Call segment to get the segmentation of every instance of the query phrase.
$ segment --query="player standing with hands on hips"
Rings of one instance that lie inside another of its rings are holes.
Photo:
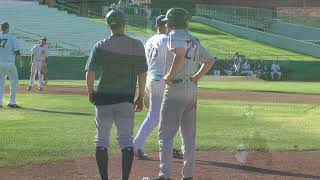
[[[195,159],[195,155],[196,119],[197,87],[198,80],[209,71],[215,62],[215,58],[210,55],[206,48],[203,47],[196,38],[192,37],[186,29],[190,19],[189,13],[184,8],[172,8],[167,11],[165,20],[167,28],[170,29],[168,47],[171,53],[167,60],[169,65],[166,69],[167,74],[163,77],[166,84],[160,115],[159,142],[160,148],[160,171],[158,177],[144,177],[145,180],[166,180],[171,178],[172,172],[172,158],[173,140],[179,128],[182,139],[183,163],[182,175],[183,180],[193,180],[193,167]]]
[[[10,81],[10,97],[8,105],[8,107],[13,108],[20,108],[20,106],[16,104],[16,93],[18,86],[18,74],[17,69],[15,65],[15,58],[18,57],[20,61],[20,67],[22,67],[21,54],[19,46],[16,37],[10,33],[9,34],[10,27],[8,22],[4,22],[1,24],[0,45],[0,108],[3,108],[3,96],[4,96],[6,80],[7,76],[9,77]]]
[[[112,30],[112,35],[106,39],[97,42],[93,48],[89,57],[85,68],[86,72],[86,78],[89,101],[95,105],[96,113],[96,134],[95,138],[96,148],[96,160],[102,180],[108,180],[108,149],[110,146],[110,138],[112,130],[112,125],[114,122],[117,129],[117,140],[122,152],[122,176],[121,180],[128,180],[134,156],[133,145],[133,139],[132,135],[133,131],[135,111],[138,112],[142,111],[147,68],[143,44],[138,40],[132,38],[124,34],[126,22],[125,14],[119,10],[111,10],[106,16],[107,25]],[[97,73],[99,73],[99,82],[95,91],[94,89],[94,81]],[[134,102],[137,78],[138,80],[138,96]]]

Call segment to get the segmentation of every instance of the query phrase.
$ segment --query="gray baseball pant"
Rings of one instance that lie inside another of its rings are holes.
[[[172,171],[172,161],[173,141],[176,134],[180,127],[180,132],[182,141],[183,163],[184,163],[183,168],[181,173],[183,178],[192,177],[193,175],[193,167],[195,159],[195,146],[196,124],[196,113],[197,91],[197,86],[190,81],[185,81],[187,82],[175,84],[171,86],[166,87],[162,104],[162,108],[160,114],[159,142],[160,148],[160,169],[159,176],[166,178],[170,178]]]
[[[97,147],[103,147],[108,148],[111,140],[112,128],[113,121],[117,130],[117,140],[120,147],[122,149],[129,147],[133,147],[133,140],[132,133],[133,135],[134,117],[135,113],[133,104],[128,102],[123,102],[125,103],[121,103],[109,105],[96,106],[96,131],[95,142]]]

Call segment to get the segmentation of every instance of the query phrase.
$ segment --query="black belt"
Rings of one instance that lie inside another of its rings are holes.
[[[162,80],[163,76],[161,75],[154,75],[159,78],[151,79],[154,81],[158,81]]]
[[[172,85],[173,84],[182,83],[184,81],[188,80],[192,81],[192,79],[190,78],[186,78],[188,79],[179,79],[171,80]]]

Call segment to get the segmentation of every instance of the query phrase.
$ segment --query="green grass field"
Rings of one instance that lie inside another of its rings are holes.
[[[202,88],[212,89],[217,90],[240,91],[252,91],[273,92],[295,93],[316,94],[320,94],[320,83],[316,82],[295,82],[273,81],[238,81],[234,82],[230,81],[215,81],[217,82],[209,81],[200,81],[199,83],[199,87]]]
[[[203,24],[199,23],[190,23],[189,29],[193,35],[199,38],[202,44],[206,47],[212,52],[218,54],[218,58],[220,54],[224,54],[228,55],[229,54],[233,55],[236,51],[253,59],[275,60],[279,59],[280,60],[315,60],[315,58],[296,53],[282,49],[276,48],[269,45],[249,40],[232,35],[218,30]]]
[[[189,29],[193,35],[200,39],[201,43],[208,48],[211,53],[216,54],[220,58],[229,58],[234,55],[235,52],[238,52],[247,56],[252,59],[277,60],[313,60],[317,60],[313,57],[273,47],[269,45],[249,40],[232,35],[200,23],[193,22],[189,24]],[[151,37],[155,33],[145,28],[138,27],[127,25],[127,32],[135,34],[142,36]],[[95,21],[101,24],[105,24],[105,20],[97,20]]]
[[[320,93],[320,83],[316,82],[296,82],[274,81],[235,81],[237,82],[231,81],[200,81],[199,86],[201,88],[230,91],[252,91],[275,92],[299,93],[311,94],[312,93]],[[75,87],[83,87],[86,85],[84,80],[49,80],[49,86],[54,86]],[[24,86],[27,88],[29,81],[27,80],[20,80],[19,82],[20,86]]]
[[[236,52],[238,52],[252,58],[268,60],[304,60],[317,60],[312,57],[278,48],[265,44],[249,40],[232,35],[208,26],[200,23],[191,22],[189,28],[188,28],[193,35],[200,39],[201,43],[208,48],[210,52],[216,54],[221,58],[230,58]],[[144,30],[140,28],[132,26],[128,26],[127,31],[136,34],[150,37],[155,33],[149,30]]]
[[[18,94],[18,101],[24,108],[19,110],[7,108],[0,110],[0,167],[12,165],[19,165],[32,162],[47,161],[87,156],[92,156],[94,151],[94,111],[93,106],[88,103],[86,96],[47,95],[41,94]],[[197,148],[200,150],[235,150],[236,146],[242,143],[247,144],[250,149],[293,150],[319,150],[320,124],[320,107],[313,105],[258,103],[230,101],[218,101],[200,100],[198,108],[197,135]],[[146,143],[147,151],[158,151],[157,133],[155,129]],[[136,114],[135,126],[134,131],[136,132],[146,114],[146,111]],[[119,152],[115,140],[114,130],[111,152]],[[179,148],[180,142],[178,137],[175,145]]]

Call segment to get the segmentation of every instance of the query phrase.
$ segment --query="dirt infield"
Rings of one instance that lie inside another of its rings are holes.
[[[249,152],[248,162],[244,165],[240,165],[236,160],[234,152],[220,151],[211,151],[207,152],[197,152],[196,161],[194,172],[194,180],[230,180],[228,179],[244,180],[269,179],[282,180],[320,179],[320,151],[308,152]],[[0,168],[0,180],[23,180],[27,179],[44,180],[95,180],[99,179],[97,168],[95,162],[94,157],[89,157],[63,161],[58,161],[14,167],[10,167]],[[287,103],[320,104],[320,97],[316,95],[276,93],[235,91],[217,91],[205,89],[199,89],[199,98],[203,99],[220,100],[230,100],[247,101],[264,102]],[[159,169],[159,160],[158,153],[154,152],[150,154],[153,160],[147,161],[135,160],[130,179],[133,180],[141,180],[143,176],[156,175]],[[28,92],[23,88],[18,89],[20,93],[38,93],[85,95],[87,90],[84,88],[77,88],[54,86],[49,86],[40,92],[36,90]],[[109,165],[110,180],[120,180],[120,152],[110,156]],[[180,179],[180,171],[182,164],[182,160],[175,160],[173,167],[173,179],[176,180]]]
[[[197,152],[196,161],[194,172],[194,180],[228,180],[232,179],[239,180],[268,180],[272,179],[277,180],[283,180],[320,179],[320,159],[315,157],[320,157],[320,152],[285,152],[261,153],[253,152],[249,153],[248,163],[244,166],[240,166],[235,159],[234,153],[230,152],[216,151],[208,152]],[[82,158],[70,160],[53,162],[41,164],[35,164],[17,167],[12,167],[0,168],[0,179],[7,180],[24,180],[28,179],[43,180],[98,180],[99,178],[94,158]],[[151,153],[152,161],[134,160],[134,163],[130,179],[133,180],[141,180],[143,176],[151,176],[158,173],[159,162],[157,153]],[[117,155],[111,155],[109,162],[109,176],[111,180],[120,180],[120,157]],[[173,167],[173,179],[178,180],[180,177],[180,171],[182,164],[182,160],[174,160]]]

